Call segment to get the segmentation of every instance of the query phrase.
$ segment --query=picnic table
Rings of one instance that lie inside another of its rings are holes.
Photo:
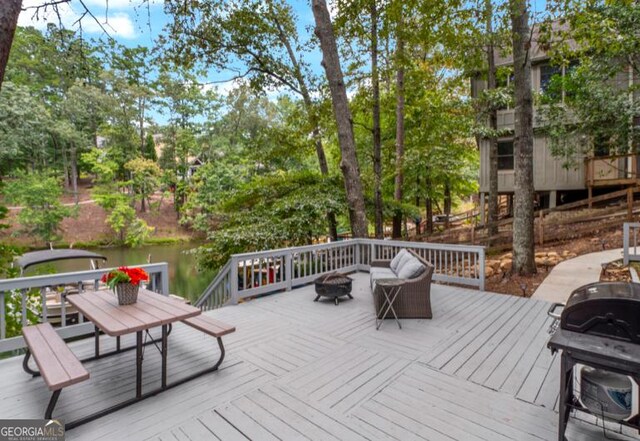
[[[225,352],[221,337],[235,331],[235,327],[227,325],[208,316],[201,315],[200,309],[173,298],[152,292],[145,289],[140,289],[137,302],[130,305],[119,305],[116,297],[109,291],[99,291],[69,295],[66,300],[95,325],[95,356],[81,361],[83,362],[104,357],[132,349],[136,350],[136,386],[135,397],[67,424],[67,430],[111,413],[168,389],[179,385],[210,372],[217,370],[224,358]],[[24,370],[35,376],[42,375],[49,388],[54,392],[45,415],[50,418],[62,388],[89,378],[88,373],[48,323],[28,327],[23,330],[29,349],[23,363]],[[179,321],[216,338],[220,349],[220,357],[215,364],[170,384],[167,383],[167,368],[168,338],[172,324]],[[150,391],[142,392],[143,345],[154,343],[161,355],[161,370],[160,387]],[[99,346],[99,331],[107,335],[118,338],[117,349],[108,353],[101,354]],[[124,335],[136,333],[136,345],[128,348],[120,348],[119,338]],[[160,347],[158,341],[151,336],[149,329],[161,327]],[[28,360],[32,354],[40,370],[36,372],[28,366]],[[62,350],[64,357],[54,356]],[[56,364],[48,363],[50,359],[58,360]],[[143,341],[145,333],[149,340]]]

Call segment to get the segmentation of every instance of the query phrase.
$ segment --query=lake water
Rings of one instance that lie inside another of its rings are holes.
[[[109,260],[101,266],[106,267],[115,267],[125,265],[147,264],[149,255],[152,263],[167,262],[169,266],[169,277],[170,293],[182,296],[195,302],[213,278],[216,272],[198,272],[195,255],[188,253],[188,251],[198,247],[199,243],[188,242],[175,244],[143,246],[136,248],[128,248],[120,247],[87,249],[105,256]],[[41,265],[28,270],[26,275],[32,275],[37,272],[43,273],[90,270],[90,262],[84,259],[76,261],[63,261],[52,264]]]

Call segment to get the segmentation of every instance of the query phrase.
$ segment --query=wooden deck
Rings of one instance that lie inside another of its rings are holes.
[[[387,320],[379,331],[375,330],[373,307],[368,285],[368,274],[355,274],[353,300],[342,301],[338,307],[330,301],[313,302],[314,288],[310,286],[206,313],[236,326],[237,332],[225,337],[227,356],[221,370],[68,432],[68,440],[244,440],[311,439],[366,440],[556,440],[559,361],[546,348],[548,321],[545,302],[440,285],[432,286],[433,320],[404,320],[400,331],[393,320]],[[135,394],[134,351],[86,364],[91,380],[64,389],[56,413],[63,419],[75,419]],[[0,362],[0,418],[41,418],[49,396],[42,379],[29,377],[21,369],[21,356]],[[201,368],[203,363],[213,363],[218,357],[216,340],[179,323],[169,338],[169,382]],[[146,346],[144,385],[159,385],[160,356],[153,346]],[[604,440],[602,429],[580,421],[570,423],[569,440]],[[93,340],[70,344],[79,357],[91,356]],[[100,342],[104,350],[114,345],[114,339],[105,335]],[[636,438],[608,433],[612,438],[627,440]]]

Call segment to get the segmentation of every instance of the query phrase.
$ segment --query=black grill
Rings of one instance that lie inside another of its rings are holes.
[[[637,383],[640,370],[640,284],[621,282],[599,282],[580,287],[571,294],[566,304],[553,304],[548,314],[556,319],[551,328],[552,335],[547,345],[553,352],[561,350],[561,373],[559,405],[559,439],[567,440],[564,435],[569,417],[573,410],[578,410],[611,420],[615,414],[582,402],[574,395],[574,384],[576,372],[583,365],[594,369],[580,372],[592,372],[587,379],[583,378],[585,384],[594,379],[607,377],[592,370],[633,378]],[[640,415],[631,413],[631,417],[616,422],[640,431]],[[558,307],[565,307],[559,315],[554,312]],[[604,390],[608,385],[594,384]]]
[[[611,338],[640,344],[640,284],[620,282],[599,282],[584,286],[574,291],[569,298],[561,315],[560,328],[575,332]]]

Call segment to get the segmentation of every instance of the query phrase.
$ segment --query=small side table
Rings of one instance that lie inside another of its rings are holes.
[[[390,278],[386,279],[379,279],[375,281],[376,286],[379,286],[385,298],[380,309],[376,314],[376,330],[378,330],[390,312],[392,313],[400,329],[402,329],[401,324],[393,307],[393,304],[401,291],[401,289],[405,282],[399,279],[393,279]],[[380,320],[378,317],[382,314]]]

